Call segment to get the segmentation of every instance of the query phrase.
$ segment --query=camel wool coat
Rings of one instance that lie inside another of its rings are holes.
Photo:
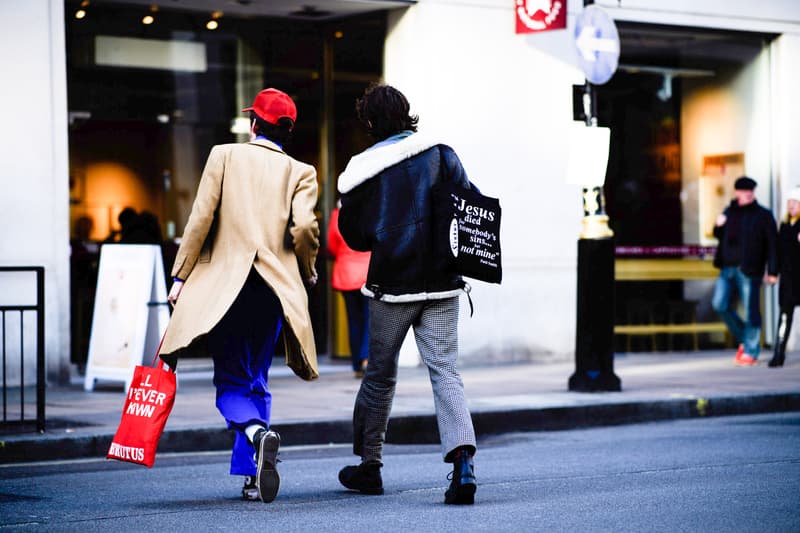
[[[160,352],[162,356],[179,352],[207,333],[219,322],[236,299],[253,267],[279,298],[284,314],[283,334],[287,364],[301,379],[312,380],[318,377],[317,357],[303,280],[316,276],[314,263],[319,246],[319,229],[314,210],[317,200],[317,185],[315,168],[290,157],[271,141],[259,139],[248,143],[217,145],[210,152],[171,274],[185,281],[170,321]]]

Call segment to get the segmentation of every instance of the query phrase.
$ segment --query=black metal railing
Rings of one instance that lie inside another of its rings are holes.
[[[0,350],[2,350],[2,382],[3,426],[32,424],[33,420],[25,417],[25,391],[26,387],[25,378],[25,339],[24,330],[26,312],[35,312],[36,316],[36,416],[35,423],[37,432],[45,432],[45,389],[46,383],[45,370],[44,277],[44,267],[8,267],[0,266],[0,273],[23,273],[27,272],[36,274],[36,305],[0,305]],[[8,382],[9,368],[7,338],[7,315],[19,313],[19,371],[20,379],[18,388]],[[19,416],[15,417],[14,412],[9,416],[9,410],[16,411],[16,402],[14,396],[19,396]]]

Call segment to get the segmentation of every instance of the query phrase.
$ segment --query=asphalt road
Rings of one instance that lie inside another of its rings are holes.
[[[201,531],[210,530],[263,531],[412,531],[416,532],[479,531],[754,531],[800,531],[800,413],[736,416],[567,431],[507,434],[482,440],[475,460],[479,484],[475,506],[455,507],[442,505],[448,470],[436,446],[387,446],[384,471],[385,496],[364,496],[342,490],[335,478],[340,467],[355,462],[348,447],[325,446],[281,449],[281,491],[273,504],[239,501],[241,478],[227,476],[227,453],[160,455],[153,470],[101,459],[0,466],[0,529],[7,531]]]

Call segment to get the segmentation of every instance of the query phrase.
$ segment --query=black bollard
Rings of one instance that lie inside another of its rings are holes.
[[[614,318],[615,314],[614,293],[614,237],[606,238],[583,238],[578,241],[577,319],[576,336],[576,368],[568,383],[568,390],[582,392],[613,391],[621,391],[621,380],[614,374],[613,363]]]

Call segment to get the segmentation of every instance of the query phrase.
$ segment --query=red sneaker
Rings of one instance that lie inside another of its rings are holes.
[[[757,359],[747,354],[741,354],[743,355],[735,360],[735,364],[738,366],[755,366],[757,363]]]
[[[738,347],[735,357],[735,362],[738,362],[741,358],[744,353],[744,345],[740,344]]]

